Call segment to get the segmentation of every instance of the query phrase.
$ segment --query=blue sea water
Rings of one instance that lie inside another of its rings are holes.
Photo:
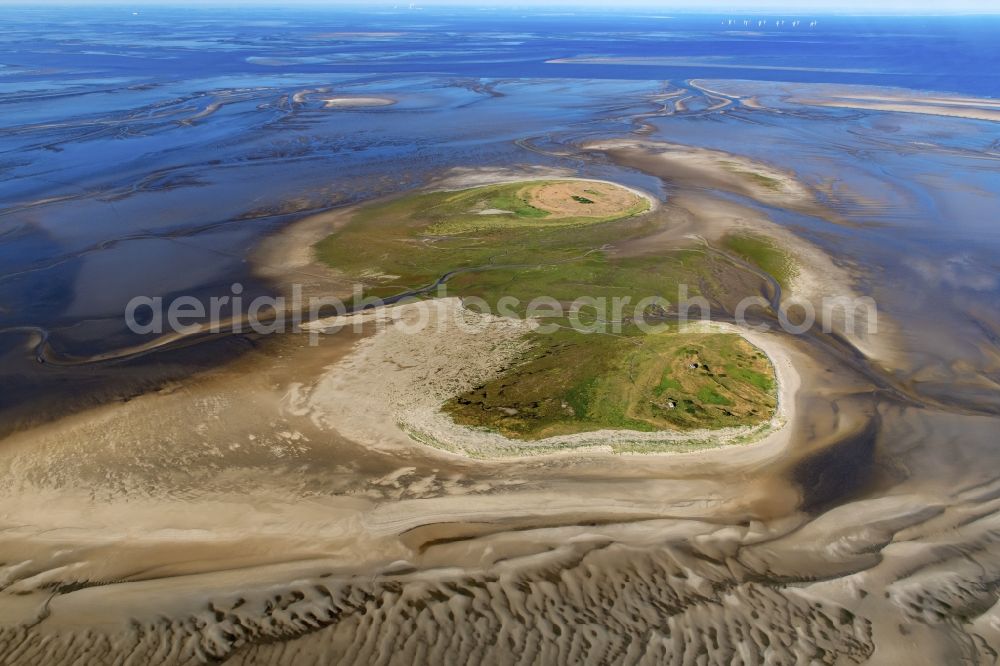
[[[585,165],[552,151],[525,148],[632,132],[636,115],[652,110],[650,95],[696,78],[889,86],[988,97],[1000,94],[1000,16],[939,17],[691,14],[534,10],[374,10],[103,8],[3,7],[0,15],[0,328],[38,327],[50,332],[53,345],[82,353],[125,344],[121,312],[131,296],[223,292],[234,279],[243,279],[251,290],[268,291],[250,272],[245,258],[262,237],[301,215],[372,196],[419,186],[447,168],[517,164],[560,166],[617,178],[663,193],[656,178],[606,165]],[[839,239],[867,249],[851,259],[891,262],[895,254],[885,244],[907,238],[932,264],[955,260],[988,273],[1000,244],[992,218],[999,186],[994,171],[975,158],[1000,146],[995,123],[828,109],[808,117],[750,117],[741,113],[653,119],[654,137],[732,150],[791,167],[815,184],[840,176],[891,200],[877,212],[862,215],[867,231],[836,230]],[[388,96],[400,100],[392,107],[333,111],[322,108],[321,97],[333,94]],[[924,140],[952,153],[902,160],[895,152]],[[821,240],[832,234],[809,220],[788,220]],[[13,335],[0,336],[0,353],[24,343]],[[944,238],[939,224],[944,217],[954,232]],[[912,208],[892,209],[892,196]]]
[[[438,9],[360,12],[289,9],[131,9],[4,8],[0,12],[4,29],[0,36],[0,153],[4,170],[1,204],[17,203],[20,194],[43,192],[54,177],[81,184],[107,160],[116,165],[136,154],[148,155],[166,142],[174,152],[195,150],[182,133],[203,143],[221,139],[232,131],[206,122],[192,132],[158,124],[173,105],[219,94],[227,96],[222,116],[242,103],[259,101],[253,92],[272,89],[276,94],[314,85],[351,86],[350,92],[408,90],[406,109],[422,111],[463,105],[462,92],[446,91],[440,82],[456,77],[499,82],[563,80],[567,104],[584,102],[568,82],[586,79],[593,98],[615,99],[662,81],[704,77],[887,85],[989,96],[1000,90],[1000,49],[996,46],[1000,17],[888,17],[683,15]],[[418,122],[407,140],[412,144],[441,139],[433,134],[475,128],[452,122],[444,128]],[[580,57],[623,59],[626,64],[552,62]],[[363,123],[365,132],[377,133],[385,129],[377,121]]]
[[[6,8],[0,9],[4,30],[0,40],[2,91],[8,93],[211,78],[218,87],[263,84],[278,74],[379,74],[426,73],[473,77],[659,79],[717,76],[721,64],[731,78],[876,84],[987,95],[997,93],[1000,74],[1000,18],[993,16],[849,16],[631,13],[627,12],[433,9],[359,12],[298,9],[207,9],[194,7],[141,9]],[[629,57],[679,57],[692,62],[685,66],[637,65],[627,67],[592,65],[552,66],[549,60],[582,55]],[[696,59],[716,60],[698,66]]]

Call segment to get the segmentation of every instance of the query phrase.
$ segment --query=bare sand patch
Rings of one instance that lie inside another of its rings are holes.
[[[326,98],[323,100],[325,108],[353,108],[376,107],[381,107],[393,105],[397,103],[394,99],[383,97],[342,96],[341,96]]]
[[[636,196],[646,199],[650,211],[655,210],[661,205],[659,199],[648,192],[616,182],[576,176],[576,172],[568,169],[551,167],[522,165],[522,166],[500,168],[494,167],[456,167],[445,172],[442,177],[432,182],[428,188],[432,191],[437,190],[452,191],[487,185],[525,181],[544,180],[578,181],[607,185],[630,192]]]
[[[591,141],[582,145],[585,150],[594,150],[608,153],[619,160],[640,166],[652,162],[658,164],[657,172],[687,185],[716,187],[745,195],[766,204],[797,209],[818,209],[813,192],[792,173],[744,156],[713,150],[664,142],[630,139]]]
[[[633,208],[647,197],[641,197],[633,191],[607,182],[581,180],[576,181],[550,182],[524,188],[522,192],[528,202],[534,207],[550,213],[550,219],[573,217],[608,217]]]

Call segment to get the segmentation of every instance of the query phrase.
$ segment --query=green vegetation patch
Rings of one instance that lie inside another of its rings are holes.
[[[667,332],[653,335],[586,335],[569,329],[550,335],[534,335],[534,345],[522,361],[499,378],[448,401],[443,408],[458,423],[475,427],[486,427],[513,438],[529,440],[606,429],[642,431],[708,429],[760,424],[770,419],[776,405],[773,370],[765,355],[735,334]],[[741,369],[735,376],[726,369]]]
[[[549,215],[517,197],[526,184],[514,183],[453,192],[421,193],[360,208],[344,227],[315,245],[317,259],[366,284],[369,296],[386,296],[430,284],[446,273],[459,272],[449,281],[450,290],[494,299],[508,292],[529,300],[542,295],[573,300],[581,295],[641,293],[644,282],[652,288],[643,295],[664,293],[680,279],[681,271],[672,257],[644,261],[654,272],[644,277],[639,269],[625,274],[609,266],[604,252],[593,251],[613,241],[650,232],[653,226],[639,214],[649,206],[644,198],[615,217],[549,219]],[[627,286],[633,276],[638,279],[634,289]],[[543,184],[561,181],[538,181]]]
[[[732,234],[724,238],[722,242],[724,248],[735,255],[756,266],[770,275],[784,288],[788,287],[798,271],[793,258],[785,251],[778,247],[769,239],[760,236],[749,234]]]
[[[493,313],[527,316],[527,304],[541,295],[567,306],[581,296],[604,300],[631,299],[620,313],[583,308],[577,318],[584,326],[620,321],[622,335],[583,333],[563,328],[550,335],[534,333],[530,352],[500,378],[448,402],[444,408],[458,423],[491,429],[525,440],[604,429],[647,431],[711,428],[760,424],[770,419],[775,409],[774,372],[765,356],[736,335],[679,333],[662,321],[670,308],[649,307],[646,314],[662,324],[660,334],[640,334],[631,318],[640,299],[657,296],[675,302],[681,285],[687,285],[689,295],[719,300],[734,286],[758,291],[745,271],[718,254],[680,246],[644,256],[621,256],[607,251],[614,245],[651,236],[663,222],[628,210],[613,219],[591,218],[584,223],[555,223],[524,196],[523,182],[452,192],[421,193],[360,208],[344,226],[315,246],[318,258],[364,285],[366,296],[386,297],[430,284],[449,273],[448,295],[483,299]],[[725,249],[772,272],[786,257],[762,239],[740,236],[728,238]],[[583,197],[596,201],[609,191],[581,180]],[[565,327],[572,323],[565,313],[543,321]],[[518,300],[505,311],[498,306],[506,296]]]

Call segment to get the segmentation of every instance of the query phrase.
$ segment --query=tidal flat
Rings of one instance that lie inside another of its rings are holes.
[[[1000,395],[998,197],[996,18],[834,17],[745,31],[728,16],[527,12],[270,10],[38,9],[3,14],[0,274],[0,662],[13,664],[590,663],[991,663],[1000,649],[1000,479],[995,472]],[[134,297],[211,299],[229,297],[218,333],[203,322],[186,332],[134,333],[122,314]],[[264,334],[250,330],[231,299],[287,298],[295,293],[353,301],[355,293],[392,302],[338,313],[302,311],[301,328]],[[664,297],[669,304],[604,318],[567,306],[579,298]],[[872,299],[874,313],[835,308],[829,320],[795,333],[780,325],[831,298]],[[542,295],[563,307],[558,317],[530,316],[526,305]],[[677,296],[682,289],[705,304],[682,326]],[[496,313],[504,296],[521,304]]]

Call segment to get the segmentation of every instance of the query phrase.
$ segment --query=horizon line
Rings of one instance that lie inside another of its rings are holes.
[[[990,3],[983,7],[958,6],[953,9],[902,7],[896,5],[845,7],[843,1],[817,7],[805,7],[789,4],[708,7],[680,3],[670,6],[635,0],[623,4],[612,12],[601,5],[582,3],[577,0],[549,0],[543,4],[498,3],[456,0],[428,0],[420,3],[407,0],[377,0],[373,2],[314,0],[294,0],[283,2],[279,0],[33,0],[0,0],[1,8],[38,9],[128,8],[133,10],[182,8],[189,9],[273,9],[351,10],[365,12],[383,12],[394,9],[400,12],[440,9],[517,12],[574,11],[603,14],[630,12],[716,16],[786,16],[929,17],[1000,16],[1000,7]]]

